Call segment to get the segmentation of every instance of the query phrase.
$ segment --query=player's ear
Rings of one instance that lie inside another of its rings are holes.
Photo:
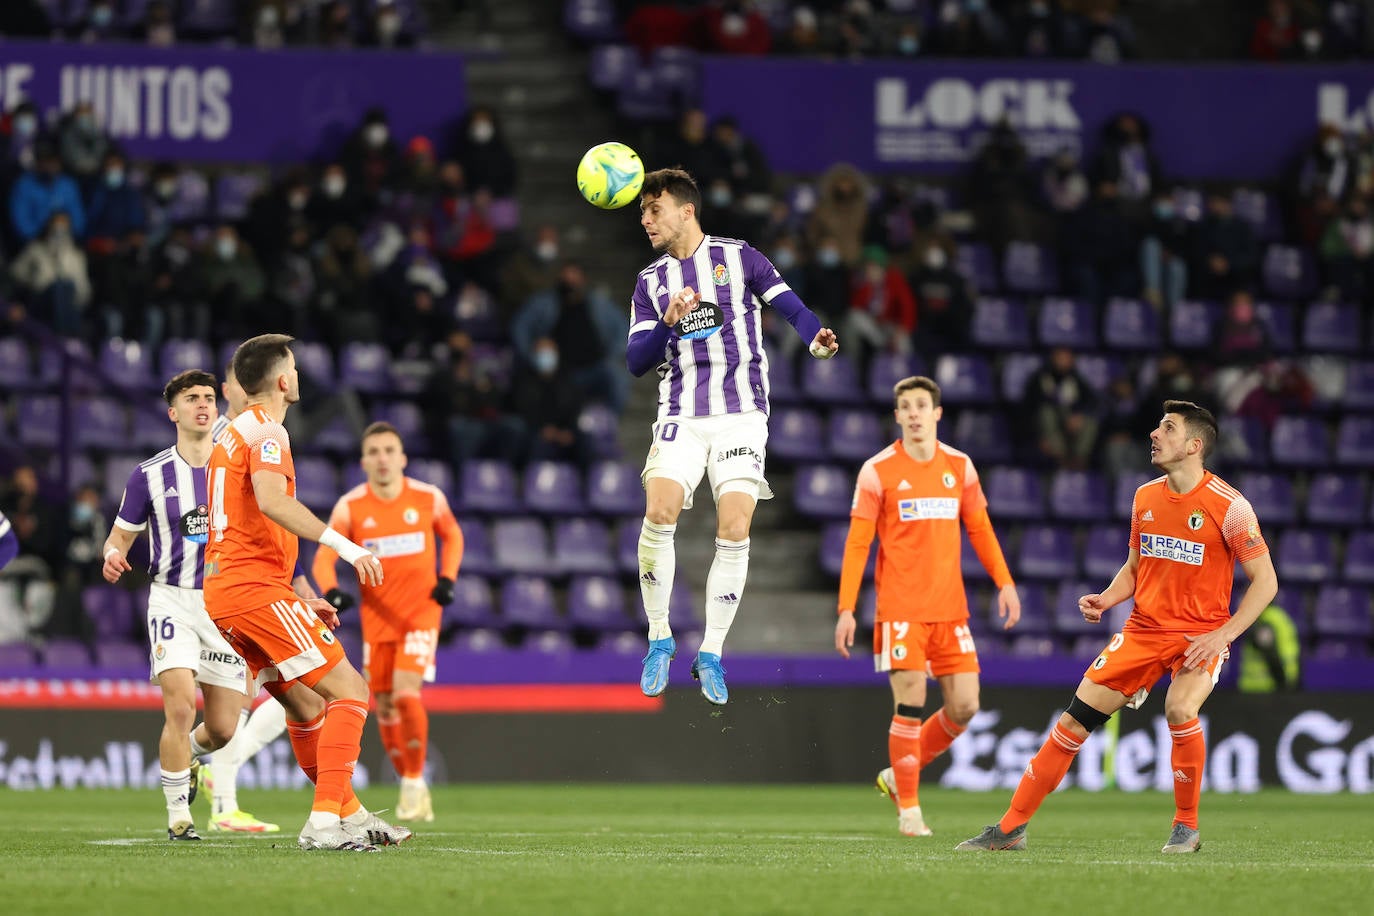
[[[167,416],[169,420],[174,423],[176,422],[175,408],[173,406],[169,405],[167,409]]]
[[[943,406],[937,406],[933,408],[932,415],[937,422],[941,420],[943,415]]]

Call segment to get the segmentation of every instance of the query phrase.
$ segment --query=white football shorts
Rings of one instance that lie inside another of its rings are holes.
[[[714,500],[718,502],[721,495],[727,492],[745,492],[757,501],[772,498],[773,494],[764,476],[768,432],[766,415],[758,410],[737,414],[725,414],[703,417],[669,417],[658,420],[652,427],[652,441],[641,476],[642,483],[656,476],[677,481],[684,490],[684,510],[692,507],[694,494],[704,475],[708,477]]]
[[[247,692],[246,668],[243,660],[233,650],[207,614],[202,590],[151,583],[147,616],[151,669],[150,680],[155,681],[162,672],[174,668],[190,668],[199,683]]]

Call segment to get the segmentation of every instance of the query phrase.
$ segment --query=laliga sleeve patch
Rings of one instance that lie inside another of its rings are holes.
[[[260,462],[267,464],[275,464],[280,465],[282,462],[282,449],[280,443],[274,439],[270,438],[264,440],[260,446]]]
[[[674,329],[680,338],[693,340],[707,338],[719,332],[724,325],[724,313],[717,304],[706,301],[699,301],[696,306],[681,319]]]

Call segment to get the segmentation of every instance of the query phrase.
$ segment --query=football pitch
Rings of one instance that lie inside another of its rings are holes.
[[[194,810],[205,839],[198,844],[167,842],[158,791],[0,792],[5,837],[0,846],[0,909],[6,914],[127,913],[131,914],[358,913],[741,914],[764,913],[1105,913],[1368,913],[1374,910],[1374,796],[1304,796],[1281,792],[1202,796],[1202,850],[1193,856],[1163,856],[1159,851],[1168,835],[1173,799],[1161,794],[1062,792],[1051,798],[1031,826],[1027,853],[954,853],[951,848],[1000,814],[1010,794],[922,790],[923,809],[937,836],[917,839],[898,836],[894,809],[873,790],[858,786],[506,785],[443,786],[433,793],[438,819],[405,845],[368,855],[301,851],[293,844],[310,799],[305,793],[244,791],[242,800],[258,816],[281,823],[282,834],[255,837],[206,833],[207,806],[199,799]],[[379,810],[394,803],[393,789],[365,790],[364,802]]]

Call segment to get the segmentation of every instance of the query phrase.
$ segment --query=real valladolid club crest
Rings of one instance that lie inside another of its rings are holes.
[[[1188,525],[1191,530],[1196,531],[1200,529],[1203,525],[1205,520],[1205,515],[1201,509],[1197,509],[1192,512],[1188,519]]]
[[[727,269],[724,264],[716,264],[713,273],[713,279],[716,286],[726,286],[730,281],[730,277]]]

